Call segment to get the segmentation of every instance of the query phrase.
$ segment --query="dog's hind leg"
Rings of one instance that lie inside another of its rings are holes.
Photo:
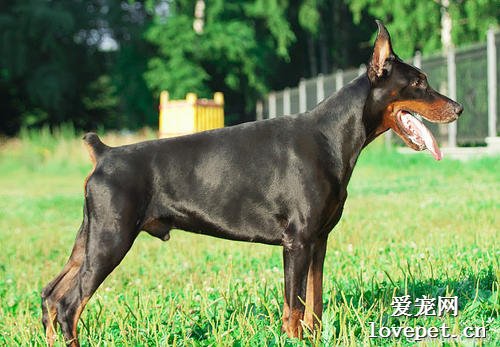
[[[68,261],[61,272],[48,284],[44,288],[41,295],[42,301],[42,320],[46,335],[46,341],[49,346],[53,346],[56,336],[56,322],[57,314],[56,303],[68,288],[69,284],[75,277],[79,271],[83,259],[86,240],[88,224],[87,216],[85,214],[84,220],[78,232],[74,246]]]
[[[116,194],[97,194],[97,200],[92,203],[92,199],[87,197],[84,222],[76,242],[70,259],[60,275],[45,288],[42,294],[43,320],[49,346],[53,344],[55,337],[54,322],[55,318],[60,326],[68,346],[79,346],[77,335],[77,326],[78,320],[87,302],[102,282],[121,261],[132,245],[138,233],[136,223],[135,209],[131,202],[134,199],[128,199],[115,193]]]

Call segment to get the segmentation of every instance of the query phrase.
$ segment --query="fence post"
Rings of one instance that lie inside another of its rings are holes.
[[[291,103],[290,90],[288,87],[284,89],[283,96],[283,111],[284,115],[290,115],[291,113]]]
[[[276,116],[276,96],[275,92],[270,92],[268,97],[269,107],[269,118],[275,118]]]
[[[322,74],[320,74],[317,76],[316,83],[316,98],[317,103],[320,103],[324,98],[324,78]]]
[[[448,85],[448,95],[451,99],[456,100],[456,71],[455,56],[455,52],[454,48],[450,48],[447,53],[447,63]],[[457,121],[454,121],[448,125],[448,147],[456,147],[457,143],[456,141],[457,135]]]
[[[422,67],[422,55],[420,51],[416,51],[413,60],[413,65],[418,68],[421,69]]]
[[[488,94],[488,137],[496,137],[497,135],[496,131],[497,117],[497,60],[496,53],[495,35],[493,27],[489,27],[487,34],[487,60]]]
[[[335,75],[336,91],[340,90],[343,86],[343,71],[340,69],[336,71]]]
[[[303,113],[307,111],[306,98],[306,89],[305,80],[303,79],[301,79],[299,83],[299,113]]]
[[[261,100],[258,100],[256,104],[256,121],[263,120],[263,104]]]

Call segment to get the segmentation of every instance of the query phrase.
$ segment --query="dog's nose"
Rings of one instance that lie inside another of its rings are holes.
[[[454,107],[454,110],[457,115],[460,115],[461,114],[463,110],[463,106],[461,104],[457,103],[456,104]]]

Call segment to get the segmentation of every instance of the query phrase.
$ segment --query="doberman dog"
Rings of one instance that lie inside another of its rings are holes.
[[[361,150],[387,129],[392,129],[414,150],[428,149],[438,161],[441,153],[431,133],[415,115],[419,115],[432,122],[451,122],[462,113],[462,106],[432,89],[422,71],[403,62],[393,53],[389,34],[381,22],[377,21],[378,31],[371,60],[365,73],[322,102],[310,112],[260,121],[189,135],[111,148],[102,143],[93,132],[84,136],[94,167],[85,184],[84,215],[70,258],[60,274],[42,290],[43,323],[48,344],[53,345],[56,336],[55,323],[59,323],[66,342],[69,346],[78,346],[77,323],[86,303],[103,281],[123,259],[141,230],[168,241],[170,229],[175,228],[227,239],[283,246],[284,278],[283,330],[291,337],[302,337],[303,326],[320,330],[322,314],[322,276],[328,234],[339,221],[347,195],[347,185]]]

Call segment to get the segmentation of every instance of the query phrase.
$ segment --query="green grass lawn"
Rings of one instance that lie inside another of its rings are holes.
[[[158,345],[201,346],[368,345],[414,345],[411,339],[370,339],[370,322],[390,327],[409,326],[441,327],[444,323],[457,335],[466,326],[487,327],[487,338],[480,340],[425,340],[423,345],[500,345],[499,295],[500,161],[498,157],[462,162],[446,159],[436,163],[429,154],[401,155],[376,143],[362,155],[352,177],[344,217],[330,235],[325,265],[323,334],[320,338],[301,341],[288,339],[280,330],[283,287],[281,248],[222,240],[175,230],[166,244],[147,235],[140,236],[123,262],[102,285],[90,301],[80,321],[80,340],[84,346],[154,346]],[[44,335],[41,324],[40,291],[62,268],[69,254],[82,217],[83,181],[91,167],[80,141],[62,132],[55,137],[43,132],[39,134],[23,134],[22,139],[4,144],[0,151],[0,345],[14,346],[43,345]],[[458,317],[392,317],[391,297],[405,295],[415,298],[457,295],[459,299]],[[112,143],[121,143],[121,138],[109,138]],[[60,336],[57,345],[64,345]]]

